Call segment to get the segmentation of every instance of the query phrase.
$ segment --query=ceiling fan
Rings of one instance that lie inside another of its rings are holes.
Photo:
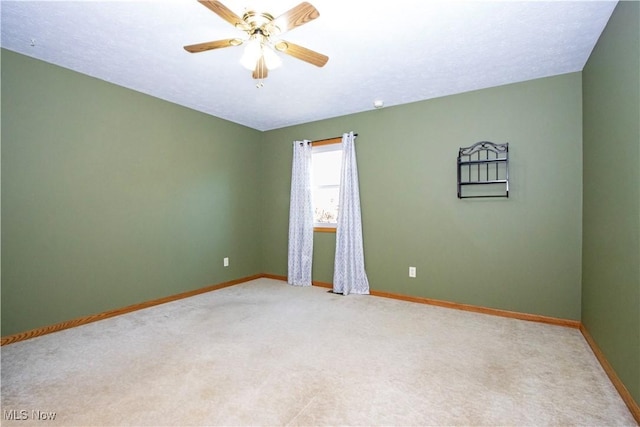
[[[262,87],[262,79],[267,77],[269,69],[276,68],[282,62],[275,52],[279,51],[319,67],[325,66],[329,58],[322,54],[296,44],[277,38],[282,34],[307,23],[319,17],[319,13],[316,8],[309,3],[303,2],[276,18],[267,13],[248,10],[240,17],[217,0],[197,0],[202,4],[222,18],[247,34],[248,39],[233,38],[207,42],[184,46],[184,49],[191,53],[196,53],[216,49],[242,45],[246,43],[245,52],[240,62],[247,68],[253,71],[252,78],[259,80],[257,87]]]

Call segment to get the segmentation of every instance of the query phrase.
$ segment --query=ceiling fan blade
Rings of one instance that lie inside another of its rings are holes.
[[[253,78],[261,80],[267,78],[268,74],[268,70],[265,61],[263,54],[258,60],[255,68],[252,75]]]
[[[275,44],[276,50],[290,55],[296,58],[307,62],[319,67],[323,67],[327,62],[329,58],[327,56],[306,48],[287,41],[281,41]]]
[[[314,6],[307,2],[303,2],[286,12],[267,24],[267,30],[272,33],[281,34],[307,23],[319,17],[319,12]]]
[[[237,46],[243,43],[242,39],[233,38],[231,39],[227,39],[208,42],[184,46],[184,49],[191,53],[196,53],[210,50],[215,49],[229,47],[233,46]]]
[[[245,30],[250,28],[249,27],[244,20],[220,2],[216,0],[198,0],[200,3],[237,28]]]

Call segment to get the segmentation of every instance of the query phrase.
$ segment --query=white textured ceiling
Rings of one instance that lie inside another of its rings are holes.
[[[323,69],[282,54],[283,66],[270,72],[263,88],[257,89],[249,71],[238,63],[244,47],[234,47],[194,54],[187,53],[182,45],[234,37],[244,37],[243,33],[194,0],[152,1],[4,1],[0,3],[2,47],[259,130],[269,130],[373,109],[373,100],[383,99],[386,107],[479,89],[582,70],[617,1],[458,1],[398,0],[383,2],[367,0],[308,0],[320,11],[320,17],[283,35],[284,39],[327,55],[331,58]],[[300,0],[222,0],[225,5],[240,16],[247,7],[258,5],[276,17],[298,4]]]

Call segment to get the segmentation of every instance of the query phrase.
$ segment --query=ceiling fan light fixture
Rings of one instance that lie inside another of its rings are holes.
[[[243,55],[240,60],[242,66],[249,70],[254,70],[256,63],[259,59],[262,54],[262,42],[259,36],[255,35],[252,35],[249,40],[246,44]]]
[[[282,61],[281,59],[270,46],[265,44],[263,47],[262,54],[263,52],[266,67],[270,70],[276,69],[282,65]]]
[[[282,60],[275,52],[268,43],[263,35],[259,34],[253,34],[250,38],[245,47],[244,53],[240,60],[241,65],[249,70],[254,70],[258,61],[262,57],[264,57],[264,63],[268,70],[276,69],[282,65]]]

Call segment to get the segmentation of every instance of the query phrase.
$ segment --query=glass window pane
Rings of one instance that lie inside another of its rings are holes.
[[[312,167],[313,171],[312,182],[312,186],[339,185],[340,183],[340,177],[342,157],[342,150],[338,150],[336,151],[318,152],[313,154],[313,163]]]
[[[318,224],[337,223],[339,196],[339,187],[322,188],[316,188],[313,195],[314,207],[314,223]]]

